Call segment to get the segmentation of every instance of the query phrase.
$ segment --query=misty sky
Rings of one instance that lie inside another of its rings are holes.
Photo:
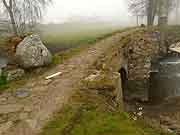
[[[128,18],[130,18],[130,14],[128,12],[128,7],[126,3],[126,0],[54,0],[54,1],[53,5],[48,8],[46,16],[44,18],[44,22],[55,22],[55,23],[59,22],[63,22],[71,20],[75,18],[77,19],[80,18],[95,18],[99,20],[108,21],[127,22]]]

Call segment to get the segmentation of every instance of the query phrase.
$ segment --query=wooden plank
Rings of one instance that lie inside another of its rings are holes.
[[[44,78],[46,79],[49,80],[47,79],[51,79],[62,74],[62,72],[58,72],[56,73],[51,75]]]

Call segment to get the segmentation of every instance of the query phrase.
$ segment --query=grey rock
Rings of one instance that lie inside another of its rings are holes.
[[[17,89],[13,94],[14,97],[19,98],[25,98],[30,96],[31,94],[31,92],[27,89],[20,88],[22,89]]]
[[[15,57],[17,62],[21,67],[26,68],[31,68],[45,66],[51,63],[52,61],[52,56],[50,52],[48,50],[43,44],[38,35],[33,35],[26,37],[17,47]]]
[[[10,81],[16,80],[19,79],[24,76],[25,72],[23,69],[13,69],[15,70],[8,71],[7,76],[7,80]]]

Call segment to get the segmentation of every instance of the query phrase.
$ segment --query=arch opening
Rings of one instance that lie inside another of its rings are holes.
[[[122,89],[122,90],[124,94],[127,88],[127,80],[128,82],[126,70],[123,68],[122,68],[118,71],[120,74],[121,79]]]

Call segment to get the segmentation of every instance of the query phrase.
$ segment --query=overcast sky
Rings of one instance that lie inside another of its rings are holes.
[[[64,22],[69,20],[73,18],[81,18],[79,17],[86,18],[95,18],[105,21],[110,21],[125,22],[130,18],[130,14],[128,12],[128,7],[126,3],[127,0],[54,0],[54,3],[48,8],[46,16],[44,18],[44,22],[48,23],[49,22]]]

